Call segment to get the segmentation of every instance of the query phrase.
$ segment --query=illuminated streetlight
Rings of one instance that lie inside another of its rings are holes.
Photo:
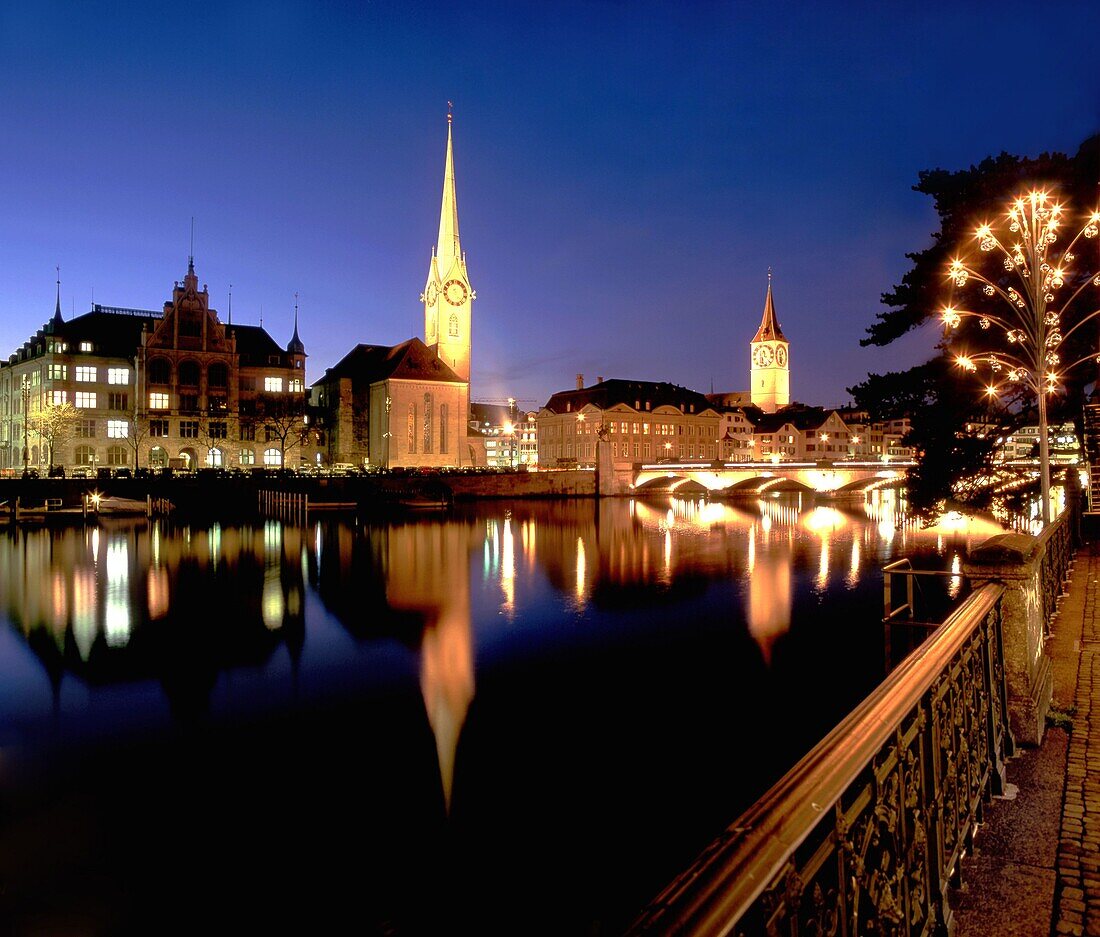
[[[995,383],[1004,371],[1008,383],[1016,383],[1036,395],[1039,425],[1042,514],[1044,524],[1049,523],[1050,467],[1046,395],[1057,392],[1064,375],[1075,366],[1091,359],[1100,364],[1100,355],[1093,354],[1063,365],[1058,347],[1088,321],[1100,314],[1100,307],[1087,312],[1063,332],[1062,316],[1090,285],[1100,287],[1100,275],[1073,273],[1074,249],[1081,238],[1092,239],[1100,232],[1100,212],[1092,212],[1059,255],[1050,250],[1058,241],[1066,210],[1043,191],[1034,191],[1015,199],[1005,214],[1004,229],[998,233],[990,224],[981,224],[974,233],[981,253],[992,253],[1001,260],[994,277],[988,277],[962,258],[952,260],[947,274],[956,288],[965,287],[970,280],[975,281],[998,314],[961,309],[948,304],[940,315],[946,332],[961,325],[963,318],[976,318],[982,332],[998,327],[1012,351],[959,353],[955,364],[967,372],[977,372],[979,363],[988,365]],[[990,399],[997,394],[997,384],[991,382],[984,391]],[[1058,291],[1068,284],[1073,291],[1067,298],[1060,298]]]

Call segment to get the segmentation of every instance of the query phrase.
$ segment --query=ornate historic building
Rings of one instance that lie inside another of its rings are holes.
[[[476,295],[471,287],[459,235],[451,118],[449,114],[443,189],[437,243],[431,255],[427,280],[420,300],[424,304],[425,340],[414,338],[395,346],[358,345],[312,386],[311,404],[319,425],[325,432],[327,461],[386,468],[467,466],[484,462],[484,448],[479,434],[473,445],[467,437],[472,339],[472,303]]]
[[[50,404],[72,404],[76,411],[75,425],[54,444],[53,464],[65,466],[229,466],[281,465],[290,452],[285,440],[274,440],[257,410],[258,401],[287,401],[287,412],[299,410],[305,387],[305,350],[296,330],[287,348],[280,347],[262,327],[224,324],[210,305],[206,285],[200,290],[192,259],[182,283],[177,281],[161,312],[94,305],[91,311],[66,322],[60,312],[60,293],[53,318],[0,366],[0,469],[21,469],[24,464],[24,403],[32,416]],[[43,441],[27,432],[26,465],[39,469],[49,461]]]

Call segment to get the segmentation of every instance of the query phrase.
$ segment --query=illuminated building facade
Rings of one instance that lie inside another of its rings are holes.
[[[59,295],[53,318],[0,366],[0,469],[17,470],[23,468],[24,385],[31,415],[50,404],[73,404],[77,417],[70,433],[54,442],[53,464],[62,466],[159,467],[175,464],[181,467],[279,465],[285,452],[256,424],[256,401],[264,397],[304,401],[306,353],[296,326],[290,343],[283,349],[262,327],[224,324],[210,304],[206,286],[200,290],[192,259],[182,283],[178,282],[161,312],[100,306],[67,322],[61,316]],[[40,469],[50,461],[46,445],[32,433],[27,434],[27,466]]]
[[[602,427],[611,448],[613,464],[624,467],[639,462],[650,462],[664,459],[714,461],[719,458],[718,433],[721,417],[702,394],[668,383],[612,379],[584,388],[582,376],[578,376],[578,389],[555,393],[537,415],[538,462],[541,467],[573,466],[595,467],[596,443]]]

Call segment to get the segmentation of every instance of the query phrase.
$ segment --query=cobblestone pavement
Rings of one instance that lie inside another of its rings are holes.
[[[1071,725],[1057,859],[1053,933],[1061,935],[1100,935],[1100,702],[1095,695],[1100,689],[1100,544],[1087,544],[1079,552],[1069,598],[1061,610],[1061,618],[1082,615],[1080,637],[1070,647],[1054,645],[1053,652],[1057,667],[1076,656],[1077,672],[1073,687],[1067,678],[1059,689],[1057,668],[1055,703],[1068,711]]]

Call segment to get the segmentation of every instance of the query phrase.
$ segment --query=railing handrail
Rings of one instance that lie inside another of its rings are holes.
[[[633,931],[657,930],[720,935],[728,934],[804,841],[897,730],[897,726],[915,708],[999,600],[1005,587],[991,582],[975,590],[898,668],[720,837],[708,850],[652,903]]]

